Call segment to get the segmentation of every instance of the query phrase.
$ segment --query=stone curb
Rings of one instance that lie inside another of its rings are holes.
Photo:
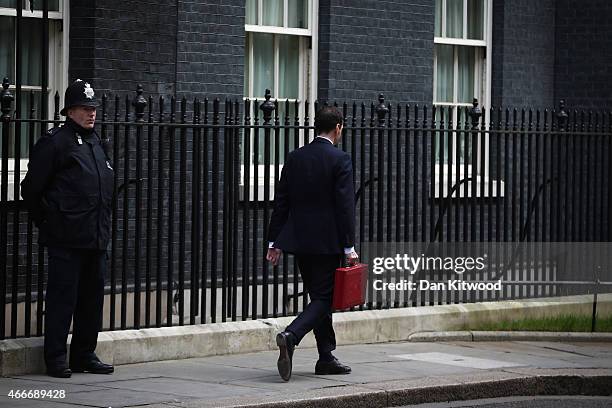
[[[334,325],[338,345],[408,341],[413,334],[440,330],[450,331],[504,319],[535,318],[567,314],[590,315],[592,308],[592,295],[580,295],[554,298],[447,305],[347,312],[334,314]],[[276,349],[275,335],[292,321],[292,316],[267,319],[197,325],[103,332],[99,334],[96,352],[102,360],[116,365],[241,353],[272,350]],[[43,338],[24,338],[0,341],[0,376],[17,375],[35,373],[44,373]],[[612,315],[612,294],[601,294],[598,299],[598,310],[601,316]],[[315,347],[315,341],[311,332],[302,340],[301,347]],[[468,339],[464,336],[455,340]]]
[[[413,342],[440,342],[463,341],[553,341],[560,342],[564,341],[577,342],[612,342],[612,332],[554,332],[532,331],[448,331],[444,332],[427,332],[415,333],[409,336],[408,341]]]
[[[149,408],[175,407],[188,408],[284,408],[289,406],[293,408],[339,408],[349,406],[353,408],[376,408],[442,402],[518,396],[542,396],[571,395],[608,396],[612,395],[612,370],[607,369],[593,370],[589,373],[582,373],[579,369],[572,372],[566,371],[557,375],[550,373],[522,373],[499,371],[486,371],[471,378],[467,376],[456,376],[394,381],[390,383],[373,383],[326,388],[297,394],[265,396],[257,398],[240,398],[216,400],[194,400],[182,402],[146,405],[142,407]]]

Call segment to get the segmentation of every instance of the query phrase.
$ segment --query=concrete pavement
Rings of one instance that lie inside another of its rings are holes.
[[[336,352],[337,357],[352,367],[354,373],[343,376],[314,376],[316,348],[298,348],[295,353],[293,378],[287,383],[281,380],[276,371],[277,352],[273,351],[124,365],[117,367],[114,375],[73,374],[71,379],[57,379],[39,375],[28,375],[0,378],[0,407],[65,408],[80,406],[109,407],[146,406],[159,408],[180,407],[262,406],[321,407],[379,407],[505,396],[575,394],[610,395],[612,391],[612,343],[605,342],[469,342],[425,343],[403,342],[340,346]],[[11,390],[56,390],[65,392],[65,398],[16,399],[8,396]]]

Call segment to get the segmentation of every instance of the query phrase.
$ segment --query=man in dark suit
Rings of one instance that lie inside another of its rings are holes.
[[[269,248],[266,258],[276,266],[283,250],[295,254],[304,285],[308,291],[311,301],[300,315],[282,332],[278,334],[276,340],[280,350],[278,365],[279,374],[286,382],[291,378],[293,350],[310,330],[314,331],[319,357],[315,367],[315,375],[350,374],[351,368],[340,363],[331,353],[337,347],[332,322],[332,301],[335,268],[341,266],[343,259],[349,264],[357,263],[358,257],[354,249],[355,237],[355,202],[352,166],[350,155],[336,148],[342,134],[343,118],[337,108],[325,106],[317,113],[315,119],[315,129],[318,136],[309,144],[290,153],[282,170],[280,181],[275,187],[274,208],[271,218],[268,232]]]

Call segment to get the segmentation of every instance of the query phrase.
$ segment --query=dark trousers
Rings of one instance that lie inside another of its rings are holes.
[[[46,365],[52,367],[65,364],[67,352],[66,344],[71,322],[73,318],[73,334],[71,343],[70,362],[86,361],[96,356],[94,352],[97,342],[97,337],[102,325],[102,313],[104,297],[104,278],[106,271],[106,252],[97,250],[61,248],[57,247],[49,247],[48,278],[45,302],[45,322],[44,354]]]
[[[335,333],[332,324],[332,305],[335,269],[340,267],[341,255],[297,255],[297,261],[301,276],[311,301],[306,307],[286,329],[296,336],[298,343],[312,329],[315,336],[319,354],[327,354],[336,348]]]

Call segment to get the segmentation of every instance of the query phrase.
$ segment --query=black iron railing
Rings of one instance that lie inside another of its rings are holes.
[[[286,254],[277,268],[263,261],[267,243],[265,231],[273,206],[274,186],[288,152],[314,139],[312,114],[322,103],[273,101],[268,93],[265,101],[231,101],[145,97],[141,86],[135,95],[103,97],[96,126],[115,169],[115,187],[104,329],[128,329],[295,315],[307,301],[293,257]],[[557,110],[478,108],[478,104],[455,111],[447,107],[388,104],[381,95],[376,104],[336,104],[346,118],[340,149],[350,152],[359,199],[357,206],[357,234],[359,242],[399,242],[610,241],[610,192],[612,113],[568,111],[562,102]],[[0,337],[42,335],[44,281],[46,271],[44,249],[37,245],[37,232],[19,197],[27,150],[32,148],[40,130],[59,124],[59,97],[55,98],[54,120],[37,119],[32,94],[28,111],[15,116],[7,79],[2,92],[0,204]],[[529,297],[534,294],[519,283],[492,298],[484,292],[472,292],[464,296],[406,297],[370,292],[365,308],[384,308]],[[512,275],[518,282],[527,276],[527,268]],[[575,278],[592,279],[591,271]],[[559,294],[552,290],[538,295]]]

